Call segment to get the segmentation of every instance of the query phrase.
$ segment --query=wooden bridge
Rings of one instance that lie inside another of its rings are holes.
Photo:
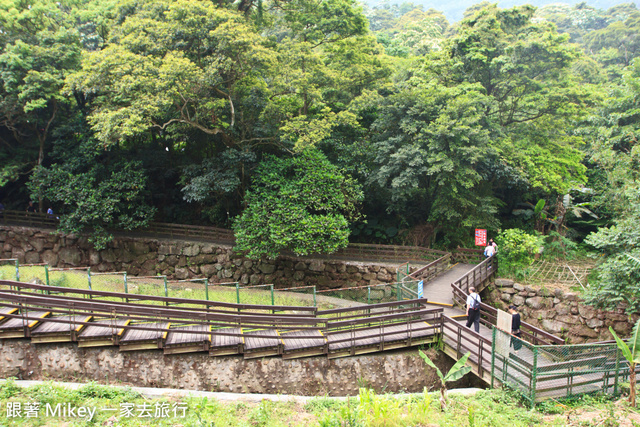
[[[475,375],[491,386],[504,385],[514,388],[533,404],[541,400],[597,391],[616,394],[620,389],[619,385],[630,373],[615,344],[610,342],[573,346],[566,345],[563,339],[524,322],[521,326],[523,345],[519,353],[510,349],[510,335],[496,329],[497,309],[481,303],[481,325],[478,333],[464,326],[466,318],[463,308],[470,287],[474,287],[480,292],[493,282],[497,269],[495,257],[483,259],[479,251],[463,249],[450,253],[414,248],[352,245],[338,256],[349,259],[358,258],[381,260],[409,259],[413,263],[426,260],[430,263],[416,270],[407,263],[398,268],[399,294],[400,301],[319,311],[316,307],[249,305],[67,288],[0,280],[0,339],[27,338],[36,343],[72,342],[81,347],[117,346],[120,351],[160,350],[167,354],[206,352],[212,356],[241,355],[246,359],[277,356],[287,359],[314,356],[335,358],[441,342],[445,353],[456,360],[466,353],[471,353],[467,362]],[[149,232],[184,238],[193,236],[221,241],[228,240],[229,235],[195,226],[177,226],[169,224],[153,224]],[[6,212],[0,221],[31,226],[55,226],[57,221],[41,216]],[[423,280],[424,287],[421,293],[413,286]]]

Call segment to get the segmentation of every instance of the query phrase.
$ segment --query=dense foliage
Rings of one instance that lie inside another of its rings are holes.
[[[31,197],[43,211],[52,206],[64,231],[90,231],[97,248],[110,240],[110,229],[135,229],[153,220],[234,227],[240,248],[255,256],[275,256],[285,249],[301,254],[333,251],[352,240],[445,247],[472,246],[472,228],[487,228],[492,236],[510,227],[543,234],[548,245],[561,254],[593,232],[586,242],[606,256],[592,297],[595,303],[637,306],[638,258],[638,136],[640,129],[640,11],[631,3],[600,10],[586,4],[504,8],[485,2],[469,7],[460,22],[449,22],[442,12],[411,3],[362,5],[353,0],[284,0],[225,2],[198,0],[0,0],[0,201],[8,208],[24,210]]]

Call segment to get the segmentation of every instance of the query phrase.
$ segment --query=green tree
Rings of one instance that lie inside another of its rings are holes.
[[[442,86],[427,75],[413,78],[399,87],[397,92],[384,98],[373,98],[369,101],[377,105],[377,117],[370,127],[373,135],[376,168],[368,178],[369,193],[381,193],[387,201],[387,211],[400,214],[409,225],[426,221],[434,226],[433,239],[440,230],[446,232],[454,243],[461,243],[463,228],[483,223],[490,228],[498,226],[495,218],[498,202],[485,182],[486,165],[498,156],[491,142],[492,124],[483,113],[489,99],[481,91],[478,85],[462,84],[451,87]]]
[[[266,257],[275,258],[283,251],[288,250],[299,256],[317,253],[330,253],[348,245],[349,222],[359,218],[358,205],[362,200],[362,193],[358,185],[350,178],[341,174],[337,168],[329,163],[324,155],[317,150],[306,150],[298,155],[287,158],[268,157],[259,166],[256,171],[252,188],[247,193],[245,199],[247,207],[234,224],[236,236],[236,250],[247,251],[247,256],[254,258]]]
[[[114,163],[99,164],[99,156],[87,154],[94,161],[70,171],[67,166],[55,165],[49,168],[38,168],[28,184],[32,193],[64,207],[60,219],[60,232],[78,234],[87,232],[91,235],[89,239],[96,249],[103,249],[112,238],[111,230],[133,230],[147,224],[153,217],[156,209],[148,204],[147,178],[140,162],[119,160]]]
[[[65,78],[79,67],[81,54],[80,36],[69,21],[68,2],[57,2],[46,0],[27,2],[20,0],[8,0],[0,3],[0,20],[2,24],[0,39],[0,141],[4,149],[0,153],[0,186],[35,167],[43,164],[47,153],[50,135],[60,117],[70,114],[72,99],[63,93]]]
[[[112,29],[108,44],[104,49],[86,54],[80,71],[68,79],[68,91],[79,93],[91,100],[92,110],[88,118],[97,138],[106,146],[126,143],[146,135],[170,134],[173,141],[184,141],[185,130],[196,130],[215,137],[224,145],[233,146],[243,142],[242,133],[236,133],[239,118],[244,117],[245,111],[238,111],[236,107],[240,97],[248,91],[259,91],[263,81],[261,73],[273,59],[272,52],[249,23],[238,13],[218,8],[211,2],[196,0],[165,1],[157,0],[129,4],[121,23]],[[248,110],[245,115],[254,117]]]

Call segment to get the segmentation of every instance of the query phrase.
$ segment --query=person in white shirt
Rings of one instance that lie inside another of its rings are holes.
[[[469,288],[470,293],[467,298],[466,303],[467,308],[466,309],[467,321],[466,325],[469,329],[473,323],[475,332],[479,332],[480,311],[480,307],[481,299],[475,288],[473,287]]]
[[[488,258],[494,255],[495,247],[491,244],[490,244],[485,248],[484,252],[484,256]]]

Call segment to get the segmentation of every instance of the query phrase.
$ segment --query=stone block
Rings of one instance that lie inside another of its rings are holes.
[[[521,292],[525,290],[524,286],[518,283],[514,283],[513,286],[513,287],[516,291]]]
[[[497,278],[495,281],[496,286],[504,288],[512,288],[515,282],[513,280],[507,279]]]
[[[377,275],[373,273],[367,273],[362,275],[362,280],[371,281],[371,280],[375,280],[377,277]]]
[[[266,263],[262,262],[264,263],[259,264],[258,267],[260,271],[264,274],[271,274],[275,271],[276,267],[274,264],[270,264]]]
[[[295,264],[294,269],[297,271],[303,271],[307,269],[307,264],[301,261],[300,261]]]
[[[500,297],[501,300],[506,302],[509,303],[511,302],[512,296],[511,294],[507,293],[502,293]]]
[[[525,301],[525,299],[521,296],[517,295],[513,297],[513,304],[517,306],[521,306],[524,305]]]
[[[576,336],[582,337],[593,338],[598,338],[598,333],[594,330],[585,325],[577,325],[573,325],[569,327],[569,334]]]
[[[212,264],[208,264],[200,266],[200,271],[204,276],[209,277],[215,275],[218,270],[216,269],[216,265]]]
[[[250,277],[250,282],[252,285],[256,285],[260,284],[261,280],[262,279],[260,275],[256,274],[252,274]]]
[[[247,269],[251,269],[253,266],[253,261],[251,260],[245,260],[243,263],[243,267]]]
[[[149,245],[144,242],[140,241],[133,241],[130,247],[130,250],[136,255],[142,255],[148,253],[149,253],[150,250]]]
[[[592,318],[590,319],[586,319],[585,324],[590,328],[598,328],[603,326],[604,325],[604,321],[596,318]]]
[[[293,275],[293,279],[297,281],[301,281],[304,279],[305,275],[303,271],[295,271],[295,273]]]
[[[319,260],[312,260],[309,264],[309,270],[312,271],[317,272],[321,272],[325,271],[325,265],[323,261]]]
[[[51,250],[47,250],[43,252],[41,256],[42,262],[49,264],[49,265],[54,267],[58,265],[58,255]]]
[[[382,282],[388,283],[393,281],[393,277],[389,274],[381,272],[379,272],[376,277],[377,277],[378,280]]]
[[[578,306],[578,311],[581,316],[586,319],[592,319],[596,318],[597,314],[597,310],[591,306],[583,305],[582,304]]]
[[[25,254],[25,263],[28,264],[36,264],[40,262],[40,257],[39,253],[34,251],[30,251]]]
[[[181,267],[177,267],[175,270],[174,277],[179,280],[189,279],[189,270],[186,268]]]
[[[563,331],[567,330],[567,324],[561,322],[556,319],[543,319],[542,318],[541,323],[542,328],[553,333],[559,333]]]
[[[536,297],[526,298],[526,305],[532,308],[533,309],[538,309],[547,308],[551,306],[549,299],[541,297]]]
[[[82,262],[82,253],[78,249],[71,247],[66,247],[61,249],[58,255],[59,257],[59,262],[66,264],[69,264],[73,266],[80,266]]]

